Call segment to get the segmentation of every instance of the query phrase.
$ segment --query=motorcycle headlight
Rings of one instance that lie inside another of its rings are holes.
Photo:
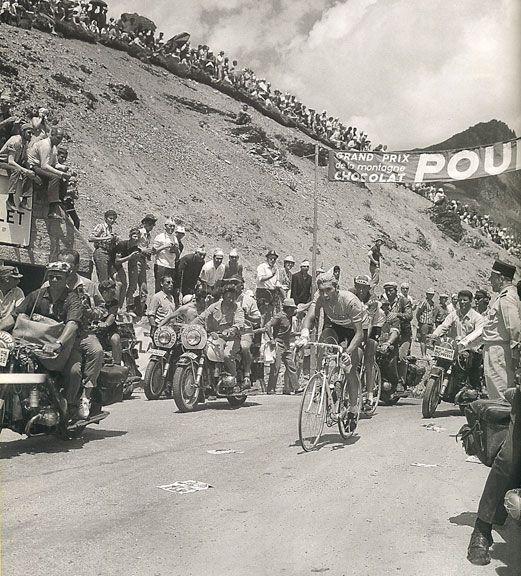
[[[9,350],[13,349],[14,345],[14,339],[10,333],[4,331],[0,331],[0,347],[5,348]]]
[[[174,346],[177,340],[177,335],[174,329],[165,325],[164,327],[158,328],[155,333],[153,338],[155,346],[162,348],[170,348]]]
[[[207,335],[206,330],[200,326],[196,325],[187,325],[184,329],[181,335],[181,340],[183,347],[187,348],[198,349],[202,349],[206,345]]]

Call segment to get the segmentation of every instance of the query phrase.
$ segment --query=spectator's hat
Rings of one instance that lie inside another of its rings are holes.
[[[300,267],[308,267],[309,269],[310,265],[310,264],[308,260],[305,260],[301,262]]]
[[[33,130],[33,127],[31,123],[25,123],[21,125],[21,129],[22,131],[29,130]]]
[[[46,268],[47,272],[59,273],[67,275],[72,271],[71,265],[69,263],[61,261],[55,261],[57,262],[52,262],[48,264]]]
[[[237,258],[239,257],[239,253],[238,252],[236,249],[232,249],[229,254],[229,257]]]
[[[278,257],[278,255],[275,250],[269,250],[266,254],[266,258],[271,257],[279,258]]]
[[[449,297],[449,295],[445,293],[443,293],[439,295],[440,300],[442,298],[448,299]]]
[[[490,296],[486,290],[482,289],[477,289],[474,296],[475,299],[490,299]]]
[[[216,257],[220,257],[224,258],[224,253],[222,249],[218,248],[217,247],[214,251],[213,256]]]
[[[150,213],[148,215],[147,213],[141,221],[142,223],[149,222],[155,223],[157,221],[157,217],[154,215]]]
[[[288,262],[295,263],[295,262],[294,258],[290,255],[289,255],[284,258],[284,262]]]
[[[365,286],[369,286],[371,282],[371,280],[368,275],[359,275],[355,277],[354,282],[356,284]]]
[[[491,271],[500,274],[509,280],[513,279],[516,271],[516,267],[510,264],[500,260],[495,260]]]
[[[297,307],[293,298],[288,298],[284,299],[282,304],[283,308],[294,308],[296,309]]]
[[[409,290],[410,286],[408,282],[402,282],[400,286],[400,288],[408,288]]]
[[[177,225],[175,229],[175,232],[178,233],[186,234],[186,230],[184,226],[182,225]]]
[[[396,282],[390,281],[388,281],[384,283],[383,286],[384,289],[388,288],[392,288],[397,289],[398,287]]]
[[[24,276],[23,275],[19,273],[18,268],[13,266],[0,266],[0,277],[6,277],[21,278]]]
[[[428,288],[430,289],[427,289],[425,293],[428,294],[434,295],[435,294],[435,290],[432,288]]]
[[[194,296],[195,295],[190,294],[186,294],[188,295],[183,296],[182,300],[182,304],[184,305],[189,303],[193,300]]]

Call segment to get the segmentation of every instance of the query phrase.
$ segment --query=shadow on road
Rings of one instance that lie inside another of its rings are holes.
[[[259,403],[247,400],[243,405],[236,407],[230,405],[227,400],[223,399],[222,401],[213,401],[213,400],[206,402],[203,404],[199,404],[194,408],[193,412],[208,410],[240,410],[260,405]],[[175,414],[183,414],[181,411],[177,410]],[[190,415],[190,412],[185,413]]]
[[[514,521],[508,518],[504,526],[494,526],[494,531],[499,533],[504,542],[498,542],[494,544],[490,551],[491,557],[503,563],[505,565],[496,567],[496,573],[500,576],[519,576],[521,573],[521,529]],[[449,518],[449,523],[461,526],[468,526],[473,528],[477,514],[469,512],[463,512],[457,516]],[[470,540],[470,531],[467,536]]]
[[[9,459],[23,455],[33,455],[43,453],[62,453],[80,449],[85,445],[91,442],[113,437],[118,437],[127,434],[127,431],[108,430],[87,428],[81,438],[69,440],[63,440],[52,435],[46,436],[36,436],[0,444],[0,459]]]
[[[352,445],[359,441],[360,437],[356,434],[345,440],[341,438],[339,434],[331,433],[322,435],[318,443],[313,451],[317,451],[325,447],[329,447],[331,451],[341,450],[348,446]],[[293,443],[288,446],[292,447],[297,447],[301,448],[300,440],[296,439]],[[307,453],[303,450],[297,453],[300,454],[305,454]]]

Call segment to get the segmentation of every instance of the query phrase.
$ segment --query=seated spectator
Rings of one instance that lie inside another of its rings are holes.
[[[31,116],[30,122],[32,126],[32,136],[30,146],[34,145],[37,142],[48,137],[50,130],[49,126],[47,124],[47,118],[49,111],[45,108],[39,108],[38,111]]]
[[[29,168],[42,178],[44,187],[46,187],[47,199],[49,205],[48,218],[52,218],[62,220],[59,191],[60,185],[60,180],[70,178],[64,166],[58,164],[58,152],[57,148],[64,138],[64,131],[60,128],[52,128],[49,137],[37,142],[28,149],[28,160]]]

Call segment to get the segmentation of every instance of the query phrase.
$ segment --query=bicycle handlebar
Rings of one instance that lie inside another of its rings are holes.
[[[313,341],[309,342],[308,343],[309,346],[313,346],[319,348],[334,349],[339,352],[342,353],[346,350],[341,346],[336,344],[329,344],[317,342],[311,342]]]

